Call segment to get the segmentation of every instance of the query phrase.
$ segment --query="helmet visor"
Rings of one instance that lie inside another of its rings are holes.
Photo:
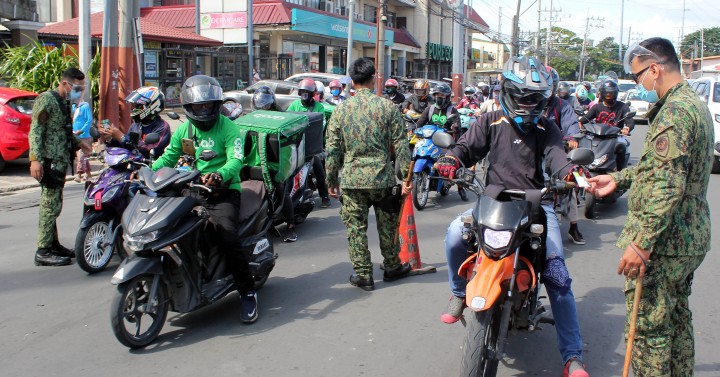
[[[633,74],[631,66],[632,62],[636,57],[640,57],[651,58],[657,61],[661,61],[660,57],[653,52],[644,47],[637,43],[633,43],[627,50],[624,56],[623,63],[624,69],[626,73]]]
[[[550,90],[536,91],[522,91],[513,85],[509,85],[509,86],[505,88],[510,96],[514,98],[516,103],[520,106],[524,108],[532,108],[536,106],[544,101],[549,98],[551,92]]]
[[[222,101],[223,97],[222,87],[212,85],[199,85],[188,88],[185,88],[181,93],[181,100],[182,104],[207,103],[207,102]]]
[[[418,96],[423,97],[427,95],[428,91],[427,89],[414,89],[414,93]]]

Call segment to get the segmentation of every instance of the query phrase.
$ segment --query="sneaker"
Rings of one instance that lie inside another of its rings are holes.
[[[321,208],[326,208],[330,207],[330,201],[329,197],[324,197],[326,198],[322,198],[321,203]]]
[[[563,373],[563,377],[589,377],[589,375],[585,369],[585,365],[577,358],[573,356],[566,364]]]
[[[241,305],[241,322],[248,324],[254,323],[258,317],[257,304],[257,294],[255,290],[251,290],[243,294],[242,293],[240,297]]]
[[[57,241],[54,241],[51,247],[51,253],[62,257],[74,258],[75,254],[74,250],[72,250],[62,245]]]
[[[576,228],[571,228],[569,231],[569,237],[572,242],[577,245],[585,245],[586,243],[581,232],[575,227]]]
[[[370,291],[374,290],[374,281],[372,275],[364,276],[356,274],[350,275],[349,281],[351,285],[358,287],[366,291]]]
[[[297,241],[298,237],[297,232],[296,232],[294,227],[290,228],[288,227],[285,232],[284,241],[285,242],[293,242]]]
[[[36,251],[34,260],[35,266],[62,266],[71,264],[72,262],[70,258],[53,254],[49,248],[41,248]]]
[[[465,299],[466,298],[453,295],[449,301],[448,307],[445,313],[441,315],[441,322],[448,324],[452,324],[460,320],[463,316],[463,311],[466,306]]]
[[[383,281],[389,282],[407,277],[409,275],[411,268],[409,263],[404,263],[406,264],[402,264],[395,268],[390,270],[386,269],[383,274]]]

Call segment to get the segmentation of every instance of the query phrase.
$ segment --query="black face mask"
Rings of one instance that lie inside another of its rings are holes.
[[[397,92],[397,88],[393,87],[387,87],[386,89],[388,94],[393,95]]]
[[[445,109],[450,103],[450,99],[446,97],[447,98],[438,98],[440,97],[436,98],[436,106],[437,106],[442,109]]]
[[[313,105],[314,101],[314,97],[309,93],[306,92],[301,94],[301,103],[306,107],[310,107]]]

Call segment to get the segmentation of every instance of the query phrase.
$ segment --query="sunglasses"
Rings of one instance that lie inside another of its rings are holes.
[[[664,62],[653,62],[648,66],[643,69],[637,73],[633,74],[630,75],[632,80],[637,84],[638,83],[640,78],[643,74],[645,72],[653,65],[651,64],[656,64],[658,65],[666,63]]]

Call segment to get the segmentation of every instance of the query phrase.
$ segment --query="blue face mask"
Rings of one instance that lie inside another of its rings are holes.
[[[331,91],[331,94],[334,96],[338,96],[340,95],[340,91],[339,89],[335,89]]]
[[[82,96],[83,92],[84,91],[78,91],[72,90],[70,94],[70,97],[71,101],[74,101],[78,99]]]
[[[659,97],[655,88],[656,80],[653,84],[653,89],[649,91],[642,85],[643,80],[639,80],[641,81],[636,85],[637,95],[641,101],[645,101],[649,103],[655,103],[659,101]]]

